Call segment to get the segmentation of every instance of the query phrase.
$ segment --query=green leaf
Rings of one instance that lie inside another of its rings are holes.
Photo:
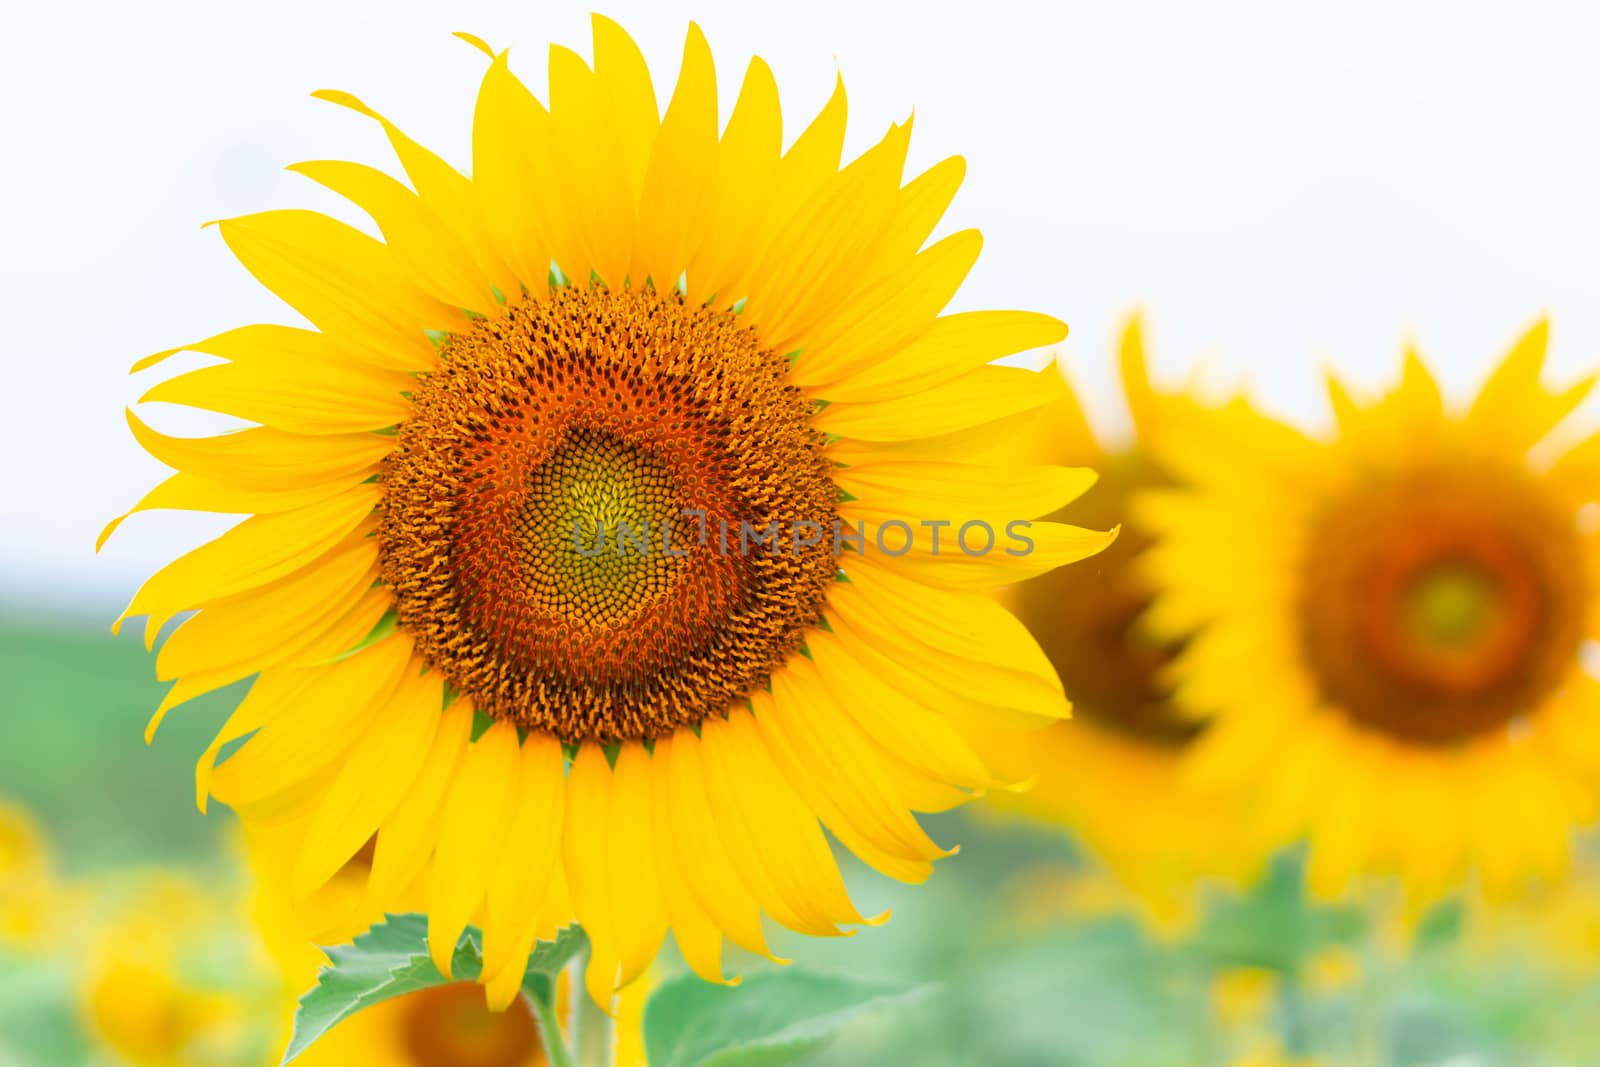
[[[316,986],[301,998],[295,1020],[294,1031],[282,1062],[287,1064],[338,1023],[366,1007],[448,981],[431,962],[427,945],[427,920],[424,915],[390,915],[354,940],[351,945],[327,949],[330,964],[320,970]],[[473,931],[464,932],[456,947],[452,966],[458,978],[475,979],[481,971],[481,955]]]
[[[1457,942],[1465,925],[1465,910],[1461,899],[1453,898],[1434,905],[1422,918],[1417,929],[1415,939],[1417,952],[1446,950]]]
[[[1191,949],[1220,966],[1258,966],[1287,974],[1295,974],[1302,963],[1318,951],[1331,945],[1350,945],[1360,940],[1366,928],[1366,917],[1358,907],[1314,903],[1305,893],[1304,856],[1295,850],[1276,855],[1259,882],[1242,895],[1225,894],[1212,899],[1200,931],[1191,939]]]
[[[432,963],[428,948],[426,915],[390,915],[353,940],[353,944],[326,949],[331,963],[319,972],[317,985],[300,1000],[292,1036],[281,1063],[288,1064],[339,1023],[359,1011],[393,998],[453,981],[475,981],[482,973],[481,934],[474,928],[468,928],[456,944],[452,961],[453,979],[447,979]],[[554,942],[540,943],[531,956],[523,988],[530,996],[548,997],[553,994],[556,973],[587,941],[581,929],[571,926],[560,933]]]
[[[581,927],[575,924],[563,928],[552,942],[539,942],[529,958],[521,988],[525,995],[546,1003],[553,1003],[557,978],[571,960],[588,946],[587,936]]]
[[[649,998],[644,1011],[643,1031],[648,1062],[654,1067],[772,1067],[792,1063],[812,1052],[864,1012],[907,1002],[926,994],[931,987],[862,979],[784,968],[750,974],[739,988],[711,985],[688,973],[665,983]]]

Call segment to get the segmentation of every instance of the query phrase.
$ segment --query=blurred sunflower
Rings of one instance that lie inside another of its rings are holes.
[[[85,1031],[101,1046],[135,1067],[253,1067],[268,1060],[275,1034],[263,1029],[277,997],[266,960],[255,940],[238,933],[245,926],[223,900],[180,877],[162,874],[143,879],[130,897],[107,905],[100,928],[94,933],[77,987]]]
[[[1039,732],[998,734],[984,746],[986,755],[1016,780],[1033,779],[1032,788],[1022,792],[996,791],[988,803],[1070,827],[1129,891],[1140,910],[1161,929],[1174,930],[1191,919],[1195,884],[1205,877],[1236,880],[1246,875],[1263,853],[1240,834],[1235,800],[1194,789],[1181,774],[1182,759],[1202,726],[1172,703],[1160,675],[1179,645],[1147,634],[1141,622],[1154,594],[1134,566],[1150,542],[1145,532],[1131,526],[1090,564],[1059,570],[1009,590],[1005,597],[1039,642],[1058,673],[1077,717]],[[1192,396],[1156,392],[1149,381],[1141,322],[1136,317],[1127,324],[1120,341],[1119,363],[1133,430],[1129,440],[1109,445],[1096,437],[1071,389],[1035,415],[1028,434],[1040,462],[1094,467],[1102,476],[1091,489],[1051,518],[1095,526],[1120,522],[1132,497],[1145,488],[1169,484],[1169,475],[1153,454],[1151,444],[1198,405]]]
[[[0,948],[35,949],[47,944],[51,917],[58,908],[60,901],[49,850],[43,832],[29,811],[18,805],[0,800]]]
[[[425,989],[378,1004],[343,1021],[302,1055],[297,1062],[305,1067],[344,1067],[355,1062],[365,1067],[543,1067],[547,1062],[536,1020],[525,1001],[516,1000],[503,1012],[489,1012],[480,990],[474,983],[461,982]]]
[[[1592,853],[1578,856],[1567,876],[1537,888],[1515,901],[1491,901],[1480,892],[1466,893],[1463,928],[1464,953],[1478,971],[1489,974],[1508,965],[1525,967],[1530,961],[1553,977],[1584,985],[1600,974],[1600,858]]]
[[[1181,703],[1210,721],[1189,759],[1196,781],[1242,789],[1273,834],[1310,837],[1309,882],[1319,893],[1338,893],[1361,872],[1398,873],[1414,908],[1440,897],[1474,867],[1494,896],[1559,873],[1567,862],[1569,830],[1595,814],[1593,780],[1600,754],[1595,685],[1579,658],[1594,632],[1596,526],[1590,514],[1600,481],[1600,436],[1562,446],[1551,435],[1588,391],[1593,379],[1553,392],[1541,383],[1548,329],[1542,321],[1517,343],[1465,412],[1450,412],[1417,353],[1408,351],[1399,387],[1367,404],[1330,378],[1338,434],[1319,441],[1237,404],[1202,429],[1169,439],[1161,454],[1189,487],[1147,491],[1134,513],[1158,535],[1145,574],[1163,590],[1148,620],[1163,640],[1188,642],[1171,667]]]
[[[720,982],[722,938],[766,954],[760,915],[815,936],[865,921],[848,899],[822,827],[879,871],[915,883],[942,854],[911,814],[956,806],[992,783],[965,732],[969,723],[1040,724],[1066,715],[1066,701],[1038,645],[984,592],[1097,552],[1111,536],[1057,523],[1033,523],[1025,547],[960,552],[938,522],[1005,524],[1051,511],[1091,484],[1090,472],[971,458],[983,425],[1050,402],[1049,380],[990,360],[1061,339],[1061,322],[1024,311],[939,315],[979,252],[973,230],[926,244],[964,173],[956,157],[901,185],[909,122],[841,169],[846,103],[843,87],[785,152],[772,72],[754,60],[721,137],[711,51],[694,26],[664,118],[639,49],[615,23],[596,17],[593,67],[567,48],[551,49],[548,107],[491,51],[477,104],[470,180],[347,93],[318,93],[382,123],[411,187],[356,163],[312,162],[294,168],[371,214],[384,241],[310,211],[272,211],[220,222],[221,236],[249,271],[317,327],[247,326],[184,347],[226,360],[157,385],[144,398],[220,411],[260,425],[214,438],[169,438],[129,415],[136,438],[177,472],[135,506],[246,513],[252,517],[152,576],[123,616],[147,615],[147,642],[180,613],[198,608],[163,644],[157,674],[178,680],[154,716],[199,694],[254,675],[252,690],[199,763],[198,791],[234,806],[247,822],[300,826],[291,890],[310,896],[376,835],[368,892],[377,901],[402,891],[433,858],[427,893],[432,942],[442,970],[465,923],[482,921],[491,1002],[510,1004],[532,941],[575,916],[590,934],[589,991],[603,1003],[647,968],[669,927],[697,973]],[[766,548],[718,549],[747,530],[777,532]],[[649,542],[589,551],[622,524]],[[222,746],[249,738],[219,766]]]

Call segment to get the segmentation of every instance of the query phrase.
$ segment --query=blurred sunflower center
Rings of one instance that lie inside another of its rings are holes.
[[[482,991],[473,982],[461,982],[429,988],[406,997],[401,1039],[413,1067],[525,1067],[544,1062],[537,1026],[527,1002],[518,997],[505,1012],[492,1012],[487,1008]]]
[[[379,532],[383,577],[395,588],[399,618],[429,662],[488,714],[571,741],[656,738],[719,713],[767,680],[812,629],[836,570],[828,540],[797,547],[781,536],[769,545],[740,537],[743,531],[792,530],[800,520],[831,526],[838,498],[809,400],[789,382],[787,359],[761,346],[734,314],[688,305],[676,293],[567,286],[543,300],[523,300],[444,342],[438,368],[418,381],[413,410],[380,477],[385,493]]]
[[[1443,745],[1509,725],[1559,685],[1581,642],[1586,580],[1577,530],[1544,503],[1526,480],[1512,473],[1454,468],[1422,471],[1357,486],[1325,514],[1310,541],[1305,561],[1307,582],[1300,611],[1305,650],[1327,695],[1357,722],[1409,741]]]
[[[1156,643],[1139,624],[1153,597],[1130,565],[1149,544],[1138,531],[1126,527],[1115,543],[1082,566],[1059,569],[1023,584],[1018,591],[1017,614],[1031,630],[1054,666],[1076,714],[1147,744],[1179,747],[1197,735],[1199,725],[1180,716],[1168,699],[1159,675],[1178,650]],[[1163,481],[1144,457],[1134,454],[1104,458],[1100,480],[1059,518],[1074,522],[1114,524],[1122,520],[1130,495]]]

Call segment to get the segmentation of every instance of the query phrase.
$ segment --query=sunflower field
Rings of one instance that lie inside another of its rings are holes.
[[[351,5],[91,12],[79,79],[62,74],[64,14],[26,7],[14,88],[16,360],[0,641],[0,1067],[848,1067],[1593,1067],[1600,1063],[1600,365],[1592,288],[1600,137],[1587,10],[1285,13],[1278,9],[955,8],[576,12]],[[1273,339],[1259,358],[1186,351],[1185,313],[1219,336]],[[1392,122],[1415,180],[1348,162]],[[1501,105],[1478,98],[1475,61],[1515,40]],[[275,94],[284,83],[310,90],[326,127],[285,119]],[[1475,143],[1459,189],[1443,181],[1459,136]],[[1169,137],[1165,155],[1142,155],[1141,115]],[[1409,67],[1391,45],[1426,38],[1444,43]],[[1371,350],[1318,361],[1329,333]],[[1409,242],[1430,231],[1458,244],[1421,257]],[[932,96],[921,111],[894,110],[906,86]],[[185,246],[169,218],[202,225]]]

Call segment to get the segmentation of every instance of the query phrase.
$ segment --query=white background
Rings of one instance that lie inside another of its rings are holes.
[[[1312,424],[1324,418],[1319,375],[1329,362],[1374,385],[1394,368],[1402,337],[1415,336],[1458,396],[1541,311],[1554,315],[1555,370],[1572,376],[1600,363],[1600,6],[1521,3],[1262,4],[738,2],[617,2],[605,8],[639,39],[666,100],[690,16],[701,22],[717,55],[726,115],[749,55],[759,51],[776,69],[791,138],[826,99],[837,63],[850,89],[851,155],[915,109],[914,165],[962,152],[970,173],[948,225],[982,227],[987,246],[959,304],[1046,309],[1073,326],[1065,351],[1105,425],[1122,420],[1107,356],[1118,324],[1134,305],[1148,309],[1158,373],[1176,378],[1202,358],[1215,378],[1248,377],[1270,407]],[[321,86],[352,90],[464,168],[472,103],[484,57],[447,34],[465,28],[513,51],[513,67],[540,90],[548,41],[589,51],[586,8],[553,3],[336,2],[43,4],[7,5],[0,91],[0,310],[4,311],[0,603],[41,603],[86,614],[115,613],[145,573],[218,524],[167,514],[136,517],[97,559],[94,534],[164,473],[135,447],[121,415],[143,384],[124,375],[136,357],[251,320],[294,321],[235,264],[205,220],[272,207],[335,207],[332,198],[281,167],[296,160],[337,157],[389,163],[375,125],[306,95]],[[159,426],[197,433],[202,423],[162,411]]]

